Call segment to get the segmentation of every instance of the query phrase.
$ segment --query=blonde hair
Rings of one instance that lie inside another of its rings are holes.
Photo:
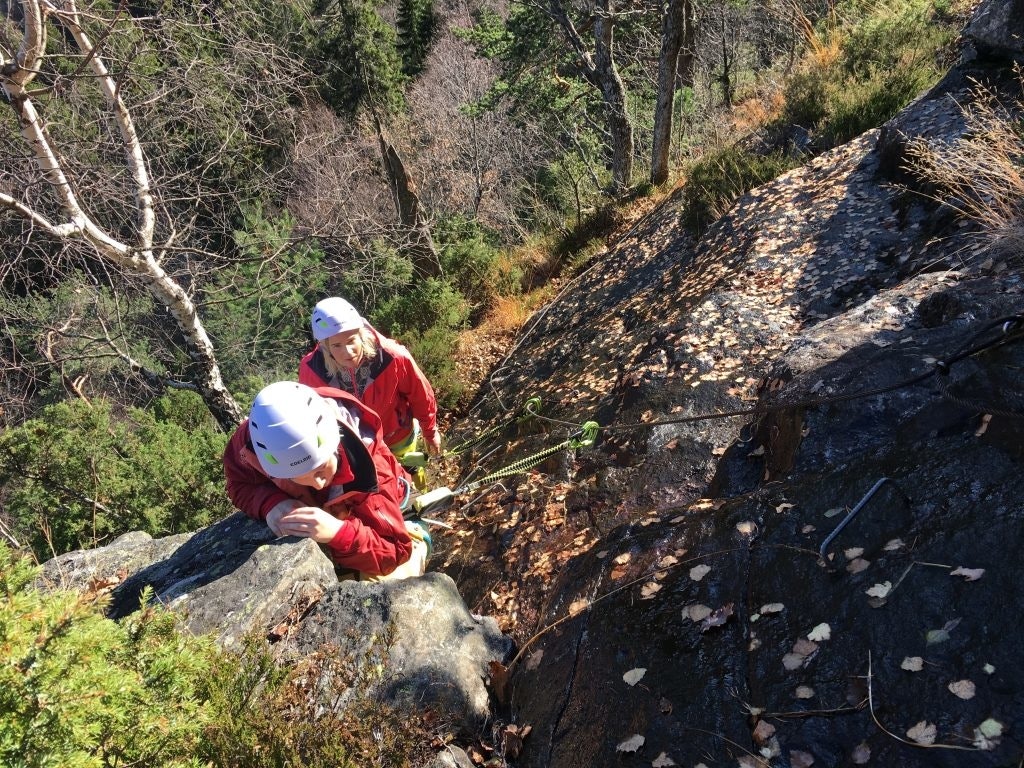
[[[360,351],[360,364],[365,361],[376,356],[377,352],[377,344],[372,330],[364,325],[360,329],[357,337]],[[320,349],[328,374],[333,377],[341,375],[343,370],[330,353],[327,343],[328,338],[320,343]]]

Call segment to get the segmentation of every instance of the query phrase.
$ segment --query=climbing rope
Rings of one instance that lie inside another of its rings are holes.
[[[975,334],[952,355],[947,359],[937,361],[931,369],[921,374],[887,386],[833,396],[783,402],[749,408],[692,415],[654,421],[610,425],[600,428],[605,432],[630,431],[643,428],[674,424],[690,423],[739,416],[763,415],[792,409],[805,408],[850,401],[874,396],[916,385],[934,376],[946,377],[954,364],[981,352],[1016,341],[1024,337],[1024,316],[1014,315],[993,320]],[[1008,410],[996,410],[972,403],[967,407],[976,408],[985,412],[1017,418],[1024,418],[1024,412]],[[534,414],[537,419],[564,426],[577,427],[577,423]],[[1003,336],[978,344],[973,343],[996,328],[1001,328]],[[940,383],[940,393],[944,389]]]
[[[479,434],[464,441],[453,448],[445,448],[444,456],[458,456],[471,448],[479,445],[494,435],[502,431],[516,421],[520,421],[538,414],[541,406],[541,399],[537,397],[531,397],[522,403],[519,408],[512,412],[507,420]]]
[[[596,438],[599,426],[596,422],[588,421],[581,425],[578,431],[562,442],[519,460],[503,468],[493,472],[477,480],[463,485],[455,489],[452,493],[458,494],[472,491],[491,482],[518,474],[540,463],[551,455],[567,449],[575,449],[592,446]]]

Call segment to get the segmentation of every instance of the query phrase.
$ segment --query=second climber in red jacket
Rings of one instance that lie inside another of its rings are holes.
[[[337,566],[358,573],[361,579],[398,578],[422,575],[430,548],[429,537],[418,523],[403,520],[402,507],[410,492],[409,481],[381,440],[380,421],[377,415],[349,394],[332,388],[315,389],[293,382],[282,381],[266,386],[256,397],[248,419],[239,426],[227,444],[223,460],[228,495],[235,506],[251,518],[264,521],[277,536],[309,537],[322,544]]]
[[[404,454],[418,450],[418,431],[429,453],[440,454],[442,437],[437,427],[435,396],[430,383],[406,348],[376,331],[350,303],[339,297],[330,297],[319,302],[312,313],[311,324],[317,346],[302,358],[299,368],[299,382],[313,387],[329,386],[351,393],[380,416],[384,441],[401,463]]]

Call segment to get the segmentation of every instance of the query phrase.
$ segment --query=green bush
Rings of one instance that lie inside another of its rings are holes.
[[[93,595],[63,591],[43,592],[32,587],[39,569],[0,543],[0,634],[4,660],[0,667],[0,764],[12,768],[108,768],[112,766],[204,768],[280,768],[285,765],[313,768],[397,768],[410,765],[412,756],[425,750],[430,737],[416,717],[399,713],[365,695],[385,664],[391,636],[382,637],[360,659],[349,659],[326,647],[289,670],[278,666],[264,640],[250,636],[239,653],[220,650],[209,636],[199,637],[178,630],[176,615],[159,607],[147,607],[117,623],[102,616],[103,601]]]
[[[496,295],[512,295],[518,292],[522,276],[521,270],[510,268],[509,263],[502,260],[497,238],[479,223],[464,216],[451,216],[439,221],[435,231],[443,273],[447,279],[468,303],[471,309],[471,320],[478,320],[487,309]]]
[[[748,191],[775,178],[792,166],[792,161],[780,152],[761,155],[730,145],[699,161],[690,168],[683,197],[683,222],[698,232],[702,232],[715,221],[727,212],[735,200]]]
[[[817,149],[822,150],[842,143],[888,120],[920,93],[940,78],[945,69],[940,54],[953,37],[954,29],[949,20],[936,15],[928,2],[910,0],[893,6],[875,6],[857,21],[821,31],[821,47],[788,82],[785,93],[786,108],[779,122],[783,125],[799,125],[810,131]]]
[[[74,400],[47,407],[40,416],[0,433],[0,499],[14,533],[41,558],[83,547],[94,546],[129,530],[142,530],[157,536],[194,530],[233,511],[224,491],[221,458],[227,437],[199,419],[196,405],[173,407],[173,395],[158,408],[158,412],[194,422],[189,429],[169,420],[161,421],[145,410],[131,408],[119,415],[102,399],[90,404]]]
[[[0,546],[0,589],[6,598],[0,605],[0,645],[4,650],[4,661],[0,668],[0,763],[11,768],[101,768],[114,765],[156,766],[201,766],[196,754],[207,718],[207,682],[217,668],[218,653],[210,640],[176,633],[173,615],[161,610],[143,610],[121,624],[103,618],[96,601],[87,596],[63,591],[43,593],[30,587],[37,571],[5,546]]]

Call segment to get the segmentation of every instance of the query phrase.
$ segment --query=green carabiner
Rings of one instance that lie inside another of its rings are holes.
[[[572,440],[572,448],[591,447],[596,439],[600,427],[598,423],[593,421],[587,421],[581,425],[581,436]]]

